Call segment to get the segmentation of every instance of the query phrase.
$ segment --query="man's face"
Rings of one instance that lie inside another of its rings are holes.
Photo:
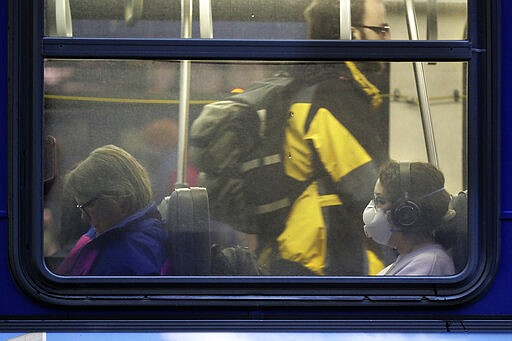
[[[385,27],[389,27],[386,21],[386,11],[382,0],[365,0],[365,12],[363,16],[361,26],[353,26],[352,31],[352,40],[389,40],[390,36],[389,29],[386,33]],[[378,74],[385,70],[385,62],[375,62],[367,61],[365,62],[359,62],[358,65],[361,70],[366,73],[371,73]]]
[[[353,28],[352,35],[354,40],[389,40],[390,36],[389,32],[384,32],[377,28],[384,28],[387,24],[385,19],[386,15],[385,7],[381,0],[365,0],[365,13],[363,17],[363,22],[360,24],[368,27],[364,27],[358,26]]]

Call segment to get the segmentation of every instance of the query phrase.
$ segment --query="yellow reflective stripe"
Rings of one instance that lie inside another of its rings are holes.
[[[274,164],[280,163],[281,161],[281,155],[279,154],[273,154],[259,159],[254,159],[243,163],[240,167],[241,172],[246,172],[255,168],[262,166],[268,166]]]
[[[268,213],[284,208],[288,207],[292,204],[291,203],[288,197],[280,200],[271,203],[257,206],[254,210],[256,214],[264,214]]]
[[[340,200],[338,195],[334,194],[328,194],[326,195],[320,195],[318,198],[320,205],[320,206],[324,207],[331,206],[337,206],[342,204],[341,200]]]
[[[282,162],[281,161],[281,155],[279,154],[272,154],[274,155],[265,156],[263,159],[263,165],[270,165],[278,163]]]

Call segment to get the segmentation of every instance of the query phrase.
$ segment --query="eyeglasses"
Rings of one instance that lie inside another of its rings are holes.
[[[384,26],[377,26],[359,25],[353,25],[353,27],[364,28],[365,28],[369,29],[378,34],[382,36],[388,35],[390,32],[390,26],[387,24],[382,25]]]
[[[87,211],[86,212],[86,208],[92,204],[92,203],[98,199],[99,199],[99,196],[95,196],[93,197],[84,203],[82,204],[78,203],[75,199],[76,208],[80,209],[81,211],[87,215],[89,215]]]

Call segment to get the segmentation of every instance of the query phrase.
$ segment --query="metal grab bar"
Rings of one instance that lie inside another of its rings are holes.
[[[416,82],[416,86],[418,97],[424,135],[428,161],[435,166],[439,168],[439,165],[431,116],[423,64],[420,62],[413,62],[414,73]],[[413,0],[405,0],[406,11],[408,32],[410,40],[419,40],[416,17],[414,9]]]
[[[212,13],[212,9],[211,0],[199,0],[199,10],[200,32],[200,38],[213,38],[213,32]]]
[[[69,0],[55,0],[55,9],[56,31],[56,35],[66,37],[72,37],[73,33],[72,28],[72,20],[70,7]]]
[[[438,34],[437,11],[437,0],[428,0],[427,7],[427,40],[438,40]]]
[[[191,60],[183,60],[180,64],[180,82],[179,105],[178,139],[177,162],[177,169],[176,186],[186,186],[187,162],[187,145],[188,135],[189,113],[190,89],[190,72]],[[192,38],[192,0],[181,0],[181,38]]]
[[[141,18],[143,10],[144,0],[125,0],[124,15],[124,19],[127,26],[133,26],[136,21]]]
[[[351,0],[340,0],[339,20],[340,30],[340,40],[351,40]]]

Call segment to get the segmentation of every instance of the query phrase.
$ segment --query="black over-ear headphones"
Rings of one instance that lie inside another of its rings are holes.
[[[399,228],[410,228],[415,226],[420,216],[421,212],[420,206],[409,198],[409,193],[411,185],[411,170],[410,172],[411,164],[408,162],[401,162],[399,165],[399,171],[401,191],[403,192],[403,198],[399,199],[393,206],[391,210],[391,220],[394,225]]]

